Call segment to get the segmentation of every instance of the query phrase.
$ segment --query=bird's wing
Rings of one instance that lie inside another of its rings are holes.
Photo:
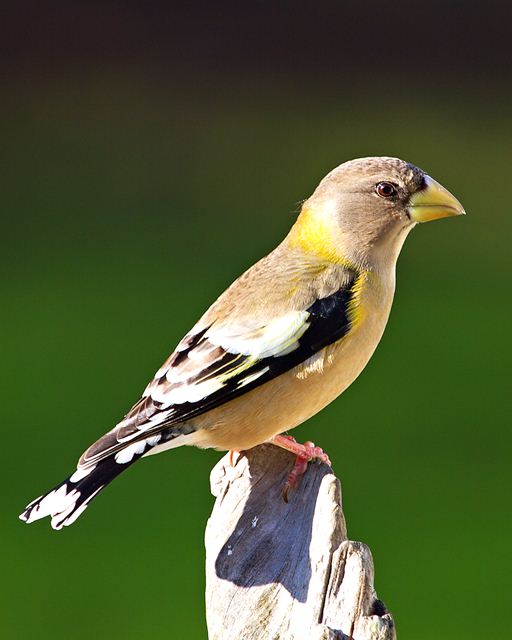
[[[326,297],[317,299],[306,308],[287,311],[281,314],[268,308],[268,320],[264,322],[248,315],[243,319],[216,319],[209,311],[181,342],[165,363],[158,371],[141,398],[118,425],[89,448],[81,457],[79,467],[87,467],[131,444],[133,451],[144,448],[144,442],[151,446],[185,433],[183,423],[233,399],[301,364],[320,350],[342,338],[349,330],[354,320],[361,282],[361,274],[350,273],[342,286]]]

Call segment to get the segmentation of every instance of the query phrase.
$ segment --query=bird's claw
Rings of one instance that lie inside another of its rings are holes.
[[[293,469],[289,474],[285,485],[282,494],[284,501],[288,503],[289,494],[290,490],[296,486],[300,478],[306,471],[309,461],[319,461],[331,466],[331,462],[328,456],[321,448],[316,446],[313,442],[309,441],[301,445],[291,436],[279,436],[280,440],[280,445],[296,454],[296,458]]]
[[[228,461],[230,467],[234,467],[236,464],[235,459],[235,455],[240,456],[241,452],[239,450],[231,449],[230,448],[229,453]]]

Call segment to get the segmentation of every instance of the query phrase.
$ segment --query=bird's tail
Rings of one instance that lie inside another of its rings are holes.
[[[93,498],[97,496],[99,492],[128,467],[142,456],[136,455],[122,465],[117,462],[115,456],[111,455],[98,462],[95,466],[83,469],[80,468],[67,479],[48,492],[30,503],[19,517],[23,521],[30,523],[47,516],[51,516],[51,525],[53,529],[58,530],[73,523],[85,510]]]

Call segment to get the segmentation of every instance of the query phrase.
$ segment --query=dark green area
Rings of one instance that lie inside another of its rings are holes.
[[[164,92],[137,76],[122,82],[106,74],[103,80],[57,81],[17,88],[0,109],[3,152],[2,236],[3,310],[2,575],[0,597],[2,637],[59,640],[101,638],[205,639],[203,591],[204,527],[212,505],[208,475],[221,453],[181,449],[139,463],[110,487],[72,528],[54,533],[47,520],[28,527],[16,520],[25,503],[70,473],[81,451],[121,417],[183,334],[232,279],[277,244],[292,223],[299,204],[328,170],[350,157],[395,154],[424,168],[462,200],[468,216],[420,226],[408,239],[399,263],[397,296],[387,331],[370,365],[343,397],[293,433],[301,440],[312,438],[328,451],[342,483],[350,537],[368,543],[375,557],[377,590],[395,616],[401,638],[506,638],[510,563],[510,310],[512,216],[509,207],[511,124],[500,100],[475,103],[447,91],[439,101],[420,85],[403,91],[393,103],[353,89],[350,97],[313,88],[308,91],[222,87],[214,91]]]

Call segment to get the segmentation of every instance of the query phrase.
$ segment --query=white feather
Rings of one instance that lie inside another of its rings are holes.
[[[163,403],[162,409],[177,404],[182,404],[188,402],[196,402],[212,394],[223,386],[223,382],[216,378],[195,384],[179,386],[171,389],[157,386],[151,390],[151,397],[157,402]]]
[[[29,515],[25,520],[28,524],[41,518],[51,515],[57,514],[67,510],[73,507],[80,494],[78,491],[74,489],[68,493],[65,484],[57,489],[52,491],[41,500],[37,506],[32,509]],[[27,510],[33,504],[37,502],[40,498],[38,498],[28,505]]]
[[[90,466],[92,467],[84,468],[79,468],[70,476],[69,480],[74,483],[76,483],[88,475],[97,467],[94,466]]]
[[[242,387],[257,379],[258,378],[268,371],[270,367],[266,366],[268,367],[265,367],[261,370],[255,373],[244,378],[240,381],[238,387]]]
[[[306,311],[295,311],[270,321],[261,331],[255,333],[250,331],[229,334],[226,327],[217,328],[213,326],[206,334],[209,340],[216,345],[231,353],[237,353],[259,359],[288,353],[298,346],[298,341],[308,327],[307,320],[310,314]]]
[[[63,526],[68,526],[74,523],[78,518],[85,510],[88,506],[90,502],[104,486],[100,486],[97,490],[92,493],[71,515],[66,517],[63,520],[60,513],[59,516],[52,519],[52,527],[57,530],[62,529]],[[54,520],[56,521],[54,525]]]
[[[146,446],[146,441],[142,440],[129,445],[114,455],[117,463],[121,464],[125,464],[129,462],[133,459],[134,455],[143,453]]]

